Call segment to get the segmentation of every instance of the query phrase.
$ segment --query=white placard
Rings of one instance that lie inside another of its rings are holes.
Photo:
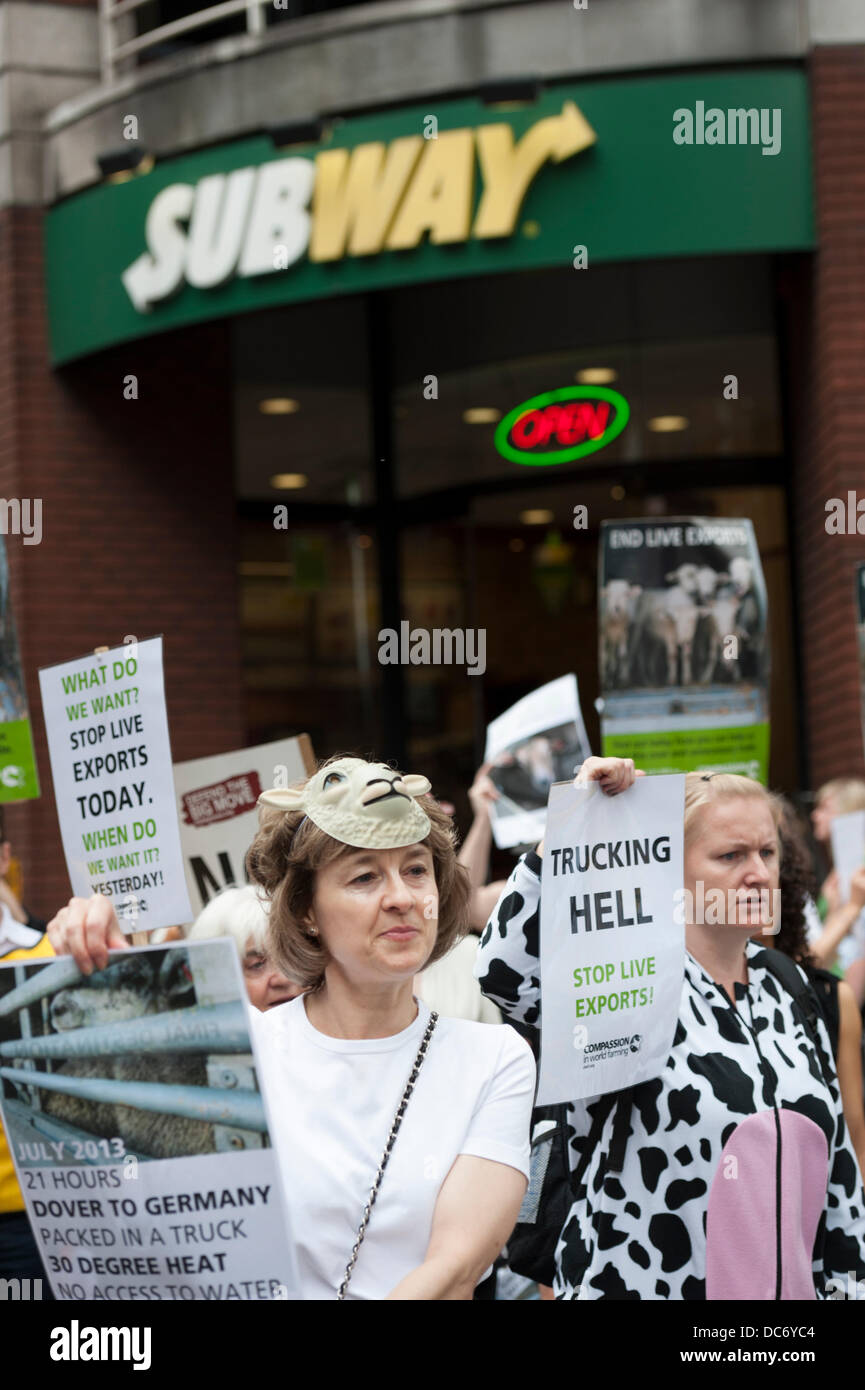
[[[542,1039],[538,1104],[545,1105],[593,1096],[655,1078],[664,1067],[672,1045],[684,979],[685,938],[682,917],[684,776],[676,774],[640,779],[626,792],[609,798],[595,785],[558,784],[551,791],[544,841],[541,911],[541,990]]]
[[[571,674],[552,681],[523,698],[488,726],[485,759],[496,763],[489,773],[499,792],[499,799],[491,804],[490,816],[496,845],[501,849],[536,842],[543,836],[549,788],[556,782],[574,775],[575,769],[591,754],[580,708],[577,678]]]
[[[315,767],[309,738],[304,735],[204,758],[178,763],[174,765],[174,780],[187,886],[195,917],[215,894],[228,886],[245,883],[245,855],[258,829],[257,799],[261,792],[275,786],[288,786],[305,778]]]
[[[178,946],[111,952],[108,969],[87,979],[69,977],[69,959],[0,967],[0,1008],[5,1040],[0,1046],[0,1112],[33,1232],[56,1299],[70,1301],[261,1301],[301,1297],[278,1161],[274,1152],[236,947],[223,938]],[[42,1010],[29,1007],[34,995],[46,1001]]]
[[[865,861],[865,809],[833,817],[830,823],[830,827],[833,861],[837,874],[841,904],[847,904],[850,896],[850,882],[853,874]]]
[[[39,670],[39,677],[58,817],[73,895],[86,898],[96,891],[112,899],[123,930],[130,932],[180,924],[191,920],[176,813],[163,675],[161,636]]]

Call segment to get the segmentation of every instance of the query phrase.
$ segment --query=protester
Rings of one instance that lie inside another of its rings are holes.
[[[863,1103],[862,1020],[854,993],[848,985],[836,975],[818,965],[813,948],[807,937],[805,914],[813,889],[810,854],[790,803],[780,796],[774,797],[778,809],[781,846],[780,882],[781,910],[777,933],[754,936],[759,944],[781,950],[798,964],[807,976],[820,1005],[835,1060],[846,1125],[859,1163],[860,1175],[865,1174],[865,1107]],[[854,875],[852,892],[860,908],[865,905],[865,873],[864,869]]]
[[[304,1298],[468,1300],[510,1235],[527,1185],[529,1120],[534,1090],[534,1063],[529,1049],[512,1029],[438,1017],[412,995],[412,980],[423,967],[441,958],[464,931],[469,887],[455,854],[450,820],[428,796],[427,780],[351,757],[329,761],[301,786],[264,793],[260,829],[247,856],[250,875],[271,900],[269,942],[277,966],[307,992],[254,1018]],[[97,896],[87,901],[74,898],[48,927],[58,951],[71,951],[84,973],[105,966],[109,947],[123,944],[111,903]]]
[[[188,932],[187,940],[199,940],[227,936],[233,939],[237,948],[249,1001],[257,1010],[264,1011],[293,999],[302,992],[301,987],[278,970],[269,956],[267,945],[268,917],[266,904],[253,884],[225,889],[208,902]]]
[[[836,817],[865,809],[865,780],[854,778],[836,778],[822,785],[816,793],[814,809],[811,816],[814,837],[829,862],[830,869],[822,884],[818,906],[822,918],[841,905],[838,893],[837,873],[832,863],[831,824]]]
[[[0,1124],[0,1279],[42,1279],[42,1298],[48,1299],[53,1297],[25,1211],[25,1204],[3,1129]],[[50,942],[45,934],[45,923],[36,918],[23,907],[7,880],[11,859],[11,845],[6,837],[3,813],[0,807],[0,965],[36,960],[53,954]]]
[[[558,1299],[810,1299],[843,1296],[849,1271],[857,1282],[865,1276],[865,1196],[844,1118],[825,1024],[807,1025],[802,1007],[773,971],[769,952],[749,939],[760,919],[762,894],[779,886],[777,809],[761,785],[741,776],[690,773],[686,777],[684,813],[687,963],[672,1051],[659,1077],[623,1092],[570,1107],[574,1128],[569,1151],[576,1193],[556,1249],[555,1293]],[[505,1012],[541,1027],[539,911],[543,842],[519,861],[480,943],[478,967],[482,988]],[[608,795],[626,792],[636,775],[631,760],[589,758],[578,780],[596,780]],[[694,904],[732,890],[735,920],[717,926],[695,920]],[[796,990],[804,990],[804,978],[795,971]]]

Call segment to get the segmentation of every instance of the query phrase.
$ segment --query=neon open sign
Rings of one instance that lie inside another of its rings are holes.
[[[599,386],[573,386],[558,389],[535,396],[509,412],[497,426],[494,440],[496,449],[504,457],[521,464],[543,466],[563,463],[583,457],[604,447],[624,431],[630,415],[628,403],[619,392]]]

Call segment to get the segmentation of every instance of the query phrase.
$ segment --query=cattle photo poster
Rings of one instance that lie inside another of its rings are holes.
[[[591,752],[583,721],[576,675],[569,673],[531,692],[490,723],[487,730],[485,760],[492,763],[489,774],[499,794],[498,799],[490,803],[490,818],[497,848],[506,848],[535,843],[543,836],[549,790],[555,782],[572,777]]]
[[[542,1105],[578,1100],[656,1078],[665,1064],[673,1041],[684,979],[683,840],[684,776],[670,775],[638,780],[623,794],[608,798],[597,785],[558,784],[551,790],[544,841],[540,927],[542,1039],[537,1104]]]
[[[85,979],[69,957],[0,967],[0,1111],[31,1227],[56,1299],[71,1301],[264,1301],[299,1297],[280,1174],[258,1076],[246,996],[234,941],[217,939],[169,947],[135,948],[111,953],[108,967]]]
[[[676,517],[602,522],[599,567],[599,663],[602,698],[602,749],[605,756],[629,756],[646,772],[726,771],[744,774],[767,783],[769,750],[769,654],[767,593],[753,526],[749,519]]]
[[[192,916],[185,880],[176,812],[163,674],[162,637],[155,637],[41,669],[39,674],[57,812],[73,895],[86,898],[97,892],[112,899],[123,931],[131,932],[188,923]]]
[[[258,796],[273,786],[289,786],[308,777],[316,768],[309,736],[302,734],[292,738],[174,764],[174,781],[186,880],[194,917],[222,888],[245,883],[245,856],[258,828]]]

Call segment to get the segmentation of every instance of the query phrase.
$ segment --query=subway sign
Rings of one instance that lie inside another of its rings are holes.
[[[139,314],[175,294],[185,283],[199,290],[215,289],[235,277],[265,277],[287,271],[303,258],[318,264],[416,248],[427,235],[433,246],[510,237],[531,183],[548,160],[559,164],[592,145],[598,137],[573,101],[564,99],[559,112],[536,121],[516,142],[510,125],[501,122],[439,132],[435,116],[427,116],[424,134],[403,135],[386,143],[373,141],[346,148],[320,150],[314,157],[296,155],[206,176],[193,183],[171,183],[157,194],[147,211],[143,230],[147,248],[121,274],[125,291]],[[480,175],[480,197],[475,207],[476,164]]]
[[[630,411],[626,399],[617,391],[598,386],[571,386],[536,395],[509,412],[497,426],[494,441],[497,451],[505,458],[523,465],[546,466],[573,461],[600,450],[622,433],[628,422]]]
[[[264,130],[239,131],[224,143],[159,152],[152,167],[121,183],[100,182],[64,197],[46,212],[43,260],[52,360],[57,365],[144,337],[208,321],[343,296],[398,290],[405,286],[549,269],[578,278],[574,247],[588,248],[588,266],[665,258],[809,250],[814,247],[808,80],[799,70],[752,68],[744,70],[583,80],[544,88],[534,103],[505,111],[469,94],[450,100],[419,98],[404,107],[355,112],[332,121],[321,141],[279,150]],[[722,109],[783,108],[784,145],[775,158],[754,163],[753,147],[726,146],[720,163],[701,146],[677,146],[670,136],[672,111],[700,101]]]

